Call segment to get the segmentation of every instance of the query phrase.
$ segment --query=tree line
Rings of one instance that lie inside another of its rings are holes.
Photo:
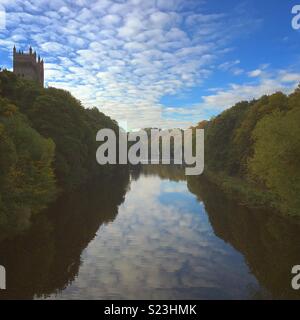
[[[97,148],[96,135],[97,131],[103,128],[109,128],[119,132],[117,123],[102,113],[96,108],[86,109],[69,92],[54,88],[43,88],[33,82],[20,79],[7,70],[0,72],[0,235],[11,234],[27,228],[32,216],[44,209],[59,193],[75,190],[81,185],[96,177],[101,178],[112,175],[115,168],[111,166],[100,166],[96,163],[95,154]]]
[[[239,198],[243,202],[256,206],[270,206],[282,212],[294,215],[300,215],[300,89],[300,85],[294,92],[288,95],[281,92],[263,96],[258,100],[240,102],[209,121],[202,121],[194,128],[205,128],[205,174],[226,190],[233,196]]]

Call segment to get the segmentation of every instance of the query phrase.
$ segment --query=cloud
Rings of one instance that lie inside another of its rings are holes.
[[[4,7],[4,6],[1,5],[1,2],[0,5],[0,30],[5,30],[6,26],[6,11]]]
[[[280,74],[281,81],[285,83],[294,83],[295,86],[296,82],[298,85],[300,82],[300,74],[298,73],[293,73],[286,71],[281,71]]]
[[[214,71],[215,64],[229,50],[230,36],[236,25],[241,26],[241,21],[232,18],[230,24],[228,17],[222,13],[206,13],[204,1],[170,0],[127,0],[121,1],[105,0],[85,1],[55,0],[50,2],[45,0],[9,1],[4,0],[7,16],[7,28],[3,33],[0,29],[0,50],[7,50],[15,44],[24,50],[30,43],[45,59],[47,85],[70,90],[86,107],[95,106],[115,119],[127,119],[130,127],[135,128],[155,125],[166,128],[192,125],[193,120],[187,116],[182,120],[165,111],[166,106],[160,102],[164,96],[177,94],[183,90],[201,85]],[[220,67],[236,74],[243,72],[236,60],[233,65]],[[227,101],[234,100],[227,97]],[[213,99],[208,97],[208,101]]]
[[[40,46],[42,50],[43,51],[49,53],[53,53],[60,54],[64,52],[65,52],[65,46],[63,44],[56,42],[44,42],[46,43],[42,43]]]
[[[257,82],[252,82],[241,84],[231,84],[227,89],[216,89],[215,93],[211,95],[202,96],[202,102],[195,106],[193,106],[195,112],[203,115],[207,111],[216,114],[232,106],[241,101],[247,101],[260,98],[262,96],[268,94],[272,94],[277,91],[281,91],[287,94],[291,93],[296,88],[300,81],[300,73],[291,73],[289,71],[279,70],[269,74],[261,72],[254,77],[258,78]]]
[[[244,70],[240,67],[239,66],[241,62],[240,60],[234,60],[232,61],[228,61],[224,62],[218,66],[218,69],[225,72],[230,72],[235,75],[237,76],[243,74],[244,72]]]
[[[150,23],[152,23],[157,27],[163,28],[169,25],[171,25],[174,20],[174,17],[170,14],[164,13],[166,12],[157,11],[150,15]]]
[[[230,284],[232,291],[232,296],[240,296],[242,291],[248,293],[249,285],[255,285],[255,278],[248,275],[249,271],[242,256],[236,253],[230,246],[214,235],[214,231],[209,224],[203,203],[199,203],[194,195],[190,194],[185,181],[175,182],[160,179],[154,172],[146,177],[142,175],[137,181],[132,181],[124,203],[119,208],[118,215],[113,223],[102,225],[94,239],[82,253],[82,262],[78,275],[70,285],[63,291],[49,297],[57,299],[78,298],[78,291],[81,297],[93,299],[133,299],[138,297],[144,299],[178,299],[187,298],[187,291],[194,297],[200,294],[203,289],[206,293],[208,288],[213,292],[227,292]],[[236,267],[238,271],[232,272],[232,266],[233,260]]]
[[[252,78],[260,76],[262,74],[262,70],[258,69],[254,70],[248,73],[249,78],[250,77],[254,77]]]
[[[109,14],[102,17],[101,22],[106,26],[113,26],[118,25],[121,21],[121,17],[117,15],[111,14]]]

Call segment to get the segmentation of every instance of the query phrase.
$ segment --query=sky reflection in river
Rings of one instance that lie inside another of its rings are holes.
[[[146,176],[142,174],[138,179],[132,181],[124,202],[120,207],[116,219],[112,222],[101,226],[94,239],[83,252],[81,256],[82,263],[75,281],[57,295],[53,295],[49,298],[134,299],[172,299],[251,298],[260,288],[255,278],[251,275],[242,255],[215,235],[207,216],[204,205],[188,190],[186,181],[175,182],[168,180],[162,180],[159,176],[151,175]]]

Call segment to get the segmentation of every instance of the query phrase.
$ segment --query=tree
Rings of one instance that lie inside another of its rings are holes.
[[[54,199],[56,192],[55,180],[52,165],[54,154],[54,144],[52,140],[44,138],[33,129],[30,126],[26,118],[20,114],[16,106],[12,104],[6,99],[0,98],[0,200],[0,225],[1,235],[10,234],[20,231],[28,227],[31,217],[46,207],[48,203]]]
[[[254,150],[255,150],[253,158],[249,162],[249,167],[254,178],[264,183],[270,189],[281,199],[282,210],[286,211],[290,211],[296,214],[300,214],[300,197],[299,199],[300,190],[300,108],[294,108],[286,113],[282,111],[277,111],[266,117],[261,120],[254,131],[253,136],[255,141]]]

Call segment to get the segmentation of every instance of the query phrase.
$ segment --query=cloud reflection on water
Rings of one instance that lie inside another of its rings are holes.
[[[231,247],[215,235],[206,215],[204,204],[198,202],[195,196],[188,191],[185,181],[179,182],[166,181],[156,176],[147,176],[141,175],[137,181],[132,181],[130,190],[126,196],[125,202],[120,206],[118,216],[114,222],[101,226],[96,237],[83,252],[81,257],[82,263],[76,280],[55,298],[126,299],[185,299],[189,298],[198,299],[221,298],[249,298],[252,291],[257,289],[258,285],[254,277],[250,274],[242,256]]]

